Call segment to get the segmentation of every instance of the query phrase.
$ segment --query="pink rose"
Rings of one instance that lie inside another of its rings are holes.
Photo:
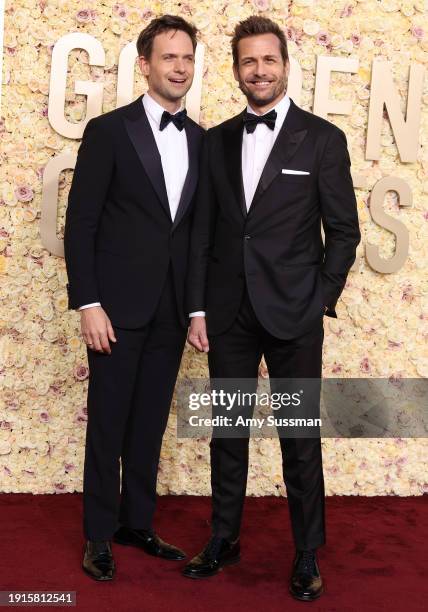
[[[269,9],[270,7],[270,0],[253,0],[253,3],[256,9],[260,11],[265,11]]]
[[[414,292],[413,288],[411,284],[406,284],[403,288],[402,298],[401,299],[410,303],[413,302],[415,295],[414,297]]]
[[[424,37],[424,31],[422,27],[418,26],[413,26],[411,29],[411,31],[412,35],[416,37],[418,40],[422,40]]]
[[[77,380],[82,381],[83,381],[88,378],[89,372],[89,371],[88,367],[82,364],[75,368],[74,375]]]
[[[317,36],[316,38],[317,44],[324,46],[328,46],[331,42],[331,38],[327,31],[320,31]]]
[[[345,5],[340,14],[340,16],[341,18],[350,16],[352,13],[353,7],[350,5]]]
[[[290,40],[294,42],[298,42],[301,40],[302,34],[302,30],[295,29],[294,27],[290,26],[284,28],[284,33],[288,41],[289,40]]]
[[[144,8],[141,12],[141,16],[143,20],[152,18],[153,16],[154,15],[152,10],[148,8]]]
[[[367,357],[363,359],[362,360],[360,363],[360,370],[366,373],[369,373],[371,369],[369,361]]]
[[[88,23],[94,20],[95,16],[95,12],[89,9],[81,9],[76,15],[76,20],[80,23]]]
[[[34,196],[34,192],[33,191],[30,187],[24,185],[19,187],[15,190],[15,194],[18,200],[22,202],[28,202],[32,200]]]

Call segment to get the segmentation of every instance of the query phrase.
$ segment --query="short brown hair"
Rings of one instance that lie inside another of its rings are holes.
[[[143,56],[147,59],[149,59],[152,52],[154,39],[157,35],[170,30],[179,30],[188,34],[191,39],[194,52],[197,45],[197,28],[192,24],[181,17],[169,15],[164,15],[160,17],[153,19],[144,30],[140,33],[136,44],[137,48],[138,56]]]
[[[235,28],[233,37],[231,42],[232,48],[233,61],[234,65],[238,65],[238,44],[241,39],[251,36],[270,33],[274,34],[278,37],[280,44],[280,49],[282,58],[285,64],[288,58],[288,53],[286,36],[280,26],[270,19],[262,16],[252,16],[238,23]]]

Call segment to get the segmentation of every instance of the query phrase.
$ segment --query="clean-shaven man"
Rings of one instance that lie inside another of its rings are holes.
[[[247,110],[207,132],[201,164],[200,178],[192,232],[187,298],[188,311],[192,318],[188,341],[199,350],[207,352],[211,379],[257,379],[259,362],[264,355],[271,379],[320,379],[322,367],[323,315],[336,317],[335,306],[342,291],[360,239],[356,202],[350,171],[350,161],[345,133],[331,123],[299,108],[286,93],[289,69],[286,40],[282,29],[268,18],[251,17],[236,27],[232,42],[234,76],[248,101]],[[296,551],[290,583],[291,595],[301,600],[313,600],[321,594],[323,588],[315,550],[325,543],[324,490],[320,437],[284,437],[280,439],[283,462],[283,472]],[[184,568],[184,576],[199,578],[213,575],[224,565],[238,562],[240,557],[239,535],[248,471],[248,437],[213,437],[211,441],[212,499],[212,536],[206,548]],[[269,529],[260,516],[260,530]],[[322,240],[321,222],[325,233],[325,245]],[[319,393],[316,404],[319,415]]]
[[[198,166],[203,130],[181,110],[182,100],[193,82],[197,29],[180,17],[167,15],[153,20],[140,34],[137,43],[139,66],[148,83],[148,92],[131,103],[89,121],[83,135],[68,201],[64,240],[68,282],[69,308],[80,310],[82,334],[87,345],[89,370],[88,415],[84,470],[84,532],[87,539],[82,569],[95,580],[111,580],[116,570],[110,541],[138,547],[152,555],[173,560],[186,558],[183,551],[162,541],[153,529],[157,473],[162,440],[187,332],[188,316],[184,310],[184,291],[193,200],[198,177]],[[123,478],[120,484],[120,458]]]

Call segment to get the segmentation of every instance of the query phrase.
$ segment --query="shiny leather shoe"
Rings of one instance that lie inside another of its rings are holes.
[[[308,550],[306,551],[296,551],[296,555],[293,566],[289,589],[293,597],[302,601],[311,601],[318,598],[323,593],[323,585],[317,562],[315,550]]]
[[[186,558],[186,553],[180,549],[165,542],[152,530],[131,529],[122,525],[115,533],[113,538],[114,542],[122,545],[133,546],[137,547],[143,550],[148,554],[170,560],[182,560]]]
[[[112,580],[115,572],[115,565],[112,553],[110,541],[93,541],[87,540],[82,567],[86,574],[98,581],[107,581]]]
[[[217,574],[222,567],[240,562],[240,543],[238,537],[233,543],[225,539],[213,536],[210,540],[208,544],[202,552],[191,560],[183,569],[183,575],[190,578],[205,578]]]

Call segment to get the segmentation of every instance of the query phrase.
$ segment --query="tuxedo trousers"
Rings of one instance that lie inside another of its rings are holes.
[[[83,526],[85,537],[91,540],[109,540],[120,524],[136,529],[151,529],[155,509],[157,474],[163,435],[167,424],[172,397],[186,338],[186,331],[179,322],[171,265],[154,316],[145,326],[135,329],[124,329],[113,326],[117,342],[110,342],[111,354],[103,354],[88,349],[89,379],[87,406],[88,417],[85,452],[83,498]],[[120,482],[120,466],[123,470]]]
[[[308,332],[301,336],[288,340],[279,339],[271,335],[259,322],[252,306],[247,290],[245,290],[239,312],[231,327],[220,335],[209,335],[209,369],[211,379],[236,379],[236,386],[242,388],[242,379],[252,379],[256,391],[259,363],[264,354],[270,379],[318,379],[320,385],[322,370],[322,349],[324,333],[322,316]],[[279,437],[282,456],[283,477],[286,488],[293,538],[296,548],[303,550],[317,548],[325,543],[325,499],[321,444],[320,437],[293,437],[289,436]],[[247,482],[249,451],[249,437],[221,437],[213,434],[210,444],[212,503],[212,530],[214,535],[233,541],[239,535]],[[319,392],[315,397],[315,412],[319,412]],[[227,390],[231,391],[231,383],[227,380]]]

